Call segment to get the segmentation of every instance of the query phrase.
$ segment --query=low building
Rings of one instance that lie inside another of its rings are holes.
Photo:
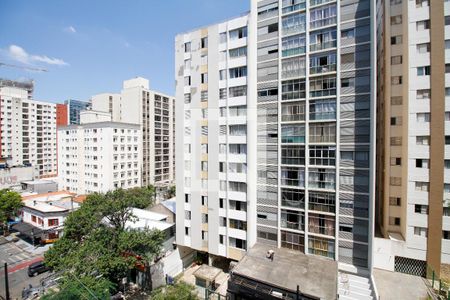
[[[22,181],[21,183],[21,187],[22,191],[32,193],[40,194],[56,192],[58,191],[58,183],[55,181],[47,179],[41,179],[39,180],[32,180]]]
[[[34,167],[28,166],[24,166],[10,167],[5,163],[0,163],[0,189],[5,189],[20,190],[22,189],[21,182],[26,181],[34,180],[39,173],[36,171]]]
[[[175,223],[176,207],[176,200],[177,199],[173,198],[159,203],[153,206],[150,210],[154,212],[159,213],[166,215],[167,215],[167,222],[174,223]]]
[[[231,300],[244,299],[262,299],[266,300],[285,299],[292,299],[313,300],[317,299],[328,300],[337,299],[337,263],[333,260],[321,257],[303,254],[297,251],[284,248],[274,248],[267,245],[259,244],[255,244],[232,270],[230,278],[228,282],[228,293]],[[267,253],[272,249],[274,250],[272,259],[268,258]]]
[[[24,205],[20,212],[21,222],[18,223],[12,226],[13,229],[32,240],[33,244],[38,243],[50,243],[56,240],[62,235],[63,231],[64,222],[67,216],[70,212],[79,208],[79,203],[74,201],[75,194],[64,191],[60,191],[50,193],[30,195],[21,197]]]

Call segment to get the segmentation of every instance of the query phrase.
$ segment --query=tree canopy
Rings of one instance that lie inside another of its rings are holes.
[[[0,189],[0,221],[1,225],[5,227],[8,219],[15,217],[20,209],[24,206],[20,194],[14,191],[7,189]]]
[[[101,294],[103,286],[99,287],[93,278],[100,277],[114,284],[118,284],[122,278],[127,276],[130,269],[134,268],[137,262],[147,264],[160,253],[164,237],[163,232],[148,229],[140,230],[128,230],[125,226],[126,222],[136,220],[129,207],[147,207],[153,203],[151,189],[144,188],[140,190],[124,190],[120,189],[103,194],[96,193],[89,195],[79,209],[71,213],[66,219],[64,225],[64,235],[45,254],[45,261],[47,265],[63,273],[67,282],[71,282],[70,278],[74,276],[85,282],[86,286]]]

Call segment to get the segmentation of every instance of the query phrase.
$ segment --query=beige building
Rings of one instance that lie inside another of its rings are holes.
[[[377,213],[378,235],[384,238],[376,238],[374,244],[374,266],[424,276],[427,266],[440,273],[441,264],[450,264],[450,83],[450,13],[450,2],[442,0],[419,0],[413,1],[392,0],[378,2],[378,123],[377,178]]]
[[[172,183],[174,179],[175,166],[174,157],[174,148],[175,138],[174,129],[175,117],[174,113],[175,103],[175,98],[149,89],[149,81],[144,78],[139,77],[124,81],[122,90],[120,94],[105,93],[93,96],[91,101],[92,105],[92,110],[102,112],[110,112],[113,122],[119,122],[139,124],[142,134],[142,148],[143,154],[142,177],[142,185],[146,186],[150,184],[166,185]]]

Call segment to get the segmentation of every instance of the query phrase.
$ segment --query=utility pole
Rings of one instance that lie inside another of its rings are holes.
[[[9,287],[8,270],[7,264],[5,261],[4,265],[5,279],[5,280],[6,300],[11,300],[9,291]]]

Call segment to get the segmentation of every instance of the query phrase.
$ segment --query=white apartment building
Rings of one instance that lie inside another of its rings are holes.
[[[177,244],[236,260],[257,242],[295,250],[301,253],[326,257],[339,262],[340,268],[350,271],[370,270],[374,201],[375,89],[374,69],[375,43],[373,36],[375,4],[368,0],[324,1],[318,0],[252,0],[251,14],[176,36],[176,98],[180,104],[177,108]]]
[[[92,105],[92,110],[98,111],[109,112],[112,117],[112,121],[139,124],[141,129],[142,137],[143,165],[142,166],[142,185],[157,184],[165,185],[173,182],[175,170],[174,151],[175,136],[174,132],[175,114],[175,101],[173,97],[154,91],[149,89],[149,81],[144,78],[139,77],[124,81],[122,90],[120,94],[111,94],[107,93],[93,96],[91,101]]]
[[[256,166],[256,130],[254,109],[248,114],[251,108],[248,85],[250,78],[257,74],[250,74],[249,62],[247,58],[249,54],[248,15],[176,36],[176,96],[178,103],[176,110],[176,138],[177,236],[177,244],[189,247],[215,255],[239,260],[256,239],[255,220],[251,217],[255,215]]]
[[[442,264],[450,264],[450,6],[450,2],[442,0],[422,0],[410,1],[393,0],[379,1],[378,18],[378,60],[379,64],[378,85],[378,123],[379,129],[377,190],[379,202],[377,214],[377,220],[382,238],[376,238],[374,247],[375,267],[424,276],[428,270],[434,269],[438,277]]]
[[[57,156],[56,133],[56,104],[32,100],[29,97],[29,91],[25,89],[21,89],[13,87],[2,87],[0,90],[0,112],[1,118],[0,123],[1,129],[0,138],[1,142],[0,149],[1,157],[7,159],[10,165],[30,165],[36,168],[40,177],[48,177],[57,175]]]
[[[126,189],[141,186],[142,151],[141,132],[139,125],[107,121],[66,126],[58,128],[58,146],[59,188],[78,194],[87,194],[95,192],[103,193],[118,188]],[[88,118],[82,114],[81,119],[97,119],[95,118]]]

